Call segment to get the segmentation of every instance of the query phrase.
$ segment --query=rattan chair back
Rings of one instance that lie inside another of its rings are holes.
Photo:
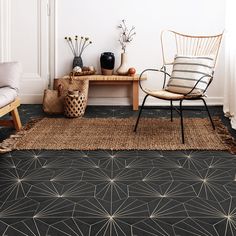
[[[195,36],[183,34],[174,31],[168,30],[166,30],[161,32],[161,42],[163,61],[163,65],[169,65],[173,64],[173,62],[175,55],[198,56],[209,56],[213,58],[214,60],[214,66],[215,66],[220,46],[222,40],[223,32],[222,34],[207,36]]]

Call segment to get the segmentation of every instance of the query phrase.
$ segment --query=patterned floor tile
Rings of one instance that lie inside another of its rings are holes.
[[[203,220],[203,221],[197,219],[187,218],[174,225],[174,230],[176,235],[184,236],[186,235],[191,236],[195,236],[199,235],[204,236],[220,236],[212,224],[208,223],[207,222]]]
[[[146,219],[138,223],[133,226],[133,235],[142,236],[170,236],[175,235],[174,232],[172,225],[174,223],[170,220],[168,219],[148,218],[150,219]]]
[[[103,200],[110,201],[116,201],[127,198],[128,196],[128,187],[127,185],[120,182],[115,181],[113,180],[98,184],[97,183],[96,188],[95,197]]]
[[[139,151],[135,150],[127,151],[98,150],[94,151],[79,151],[63,150],[59,151],[33,150],[26,151],[15,151],[0,155],[0,235],[11,236],[57,236],[77,235],[82,236],[229,236],[236,235],[236,181],[236,156],[224,151]],[[85,117],[136,117],[138,112],[133,112],[131,107],[88,107]],[[40,105],[24,105],[19,109],[24,124],[31,118],[44,116]],[[145,110],[143,116],[152,117],[166,117],[170,115],[168,110],[163,110],[156,108],[152,110]],[[210,110],[216,115],[220,116],[226,125],[228,121],[223,116],[222,107],[214,107]],[[192,112],[185,110],[186,116],[205,117],[205,113],[196,110]],[[1,139],[7,137],[14,130],[0,128]]]
[[[33,200],[26,197],[24,198],[19,200],[5,201],[1,204],[0,213],[0,217],[1,219],[10,218],[18,218],[18,220],[26,218],[33,218],[34,215],[39,206],[39,204],[38,202]]]
[[[57,223],[50,225],[49,229],[48,230],[48,235],[55,236],[53,235],[62,236],[66,235],[75,236],[81,236],[90,235],[90,225],[83,222],[78,219],[73,218],[69,218],[69,219],[61,221]]]
[[[68,218],[72,217],[75,206],[75,203],[64,198],[63,197],[62,195],[58,195],[57,197],[49,198],[50,199],[42,202],[40,202],[39,206],[36,212],[34,213],[33,218]]]
[[[2,235],[11,236],[19,235],[36,236],[41,236],[46,235],[50,236],[46,233],[48,232],[48,228],[49,226],[43,222],[34,218],[33,219],[29,219],[25,220],[15,223],[12,224],[6,229],[4,234]]]

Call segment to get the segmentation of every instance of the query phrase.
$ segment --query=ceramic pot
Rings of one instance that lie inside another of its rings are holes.
[[[129,67],[127,61],[127,57],[126,53],[122,53],[121,56],[121,63],[118,69],[116,70],[117,74],[122,75],[127,75],[128,73]]]
[[[105,52],[101,54],[100,59],[101,71],[103,75],[112,75],[113,73],[114,66],[115,62],[115,58],[113,53],[111,52]]]
[[[81,56],[75,56],[73,60],[73,68],[75,68],[77,66],[81,68],[83,67],[83,62]]]

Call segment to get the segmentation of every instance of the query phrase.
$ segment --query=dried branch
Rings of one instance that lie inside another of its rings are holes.
[[[126,49],[127,43],[130,43],[133,39],[133,38],[136,34],[136,32],[134,32],[135,28],[134,26],[129,30],[126,24],[125,20],[122,20],[122,23],[118,25],[118,28],[121,29],[121,33],[120,37],[118,41],[120,42],[123,52],[125,53]]]
[[[67,42],[71,50],[73,55],[75,56],[75,53],[72,46],[71,47],[70,38],[66,37],[65,38],[65,39]]]
[[[83,39],[82,35],[80,39],[79,49],[79,53],[80,55],[82,43]]]
[[[78,56],[78,36],[75,36],[75,46],[76,56]]]

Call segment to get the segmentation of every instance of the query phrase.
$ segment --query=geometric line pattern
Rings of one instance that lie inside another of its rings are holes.
[[[59,151],[40,151],[17,151],[1,155],[0,164],[0,235],[82,235],[90,236],[97,235],[131,235],[204,235],[221,236],[236,235],[236,183],[235,178],[236,156],[226,152],[178,151],[89,151],[85,152]]]
[[[0,155],[0,235],[16,236],[63,236],[67,235],[78,236],[202,236],[236,236],[236,156],[227,152],[217,151],[144,151],[139,150],[121,151],[99,150],[95,151],[63,150],[59,151],[39,150],[30,150],[26,151],[16,151]],[[84,117],[112,117],[121,118],[134,116],[134,112],[128,107],[94,107],[88,106]],[[41,105],[22,105],[19,109],[23,124],[35,117],[45,116],[42,112]],[[143,116],[150,117],[169,117],[170,112],[157,109],[143,110]],[[14,130],[0,127],[0,141],[9,136]],[[211,108],[211,114],[222,117],[222,107]],[[205,117],[204,112],[189,112],[185,115],[197,117]]]

